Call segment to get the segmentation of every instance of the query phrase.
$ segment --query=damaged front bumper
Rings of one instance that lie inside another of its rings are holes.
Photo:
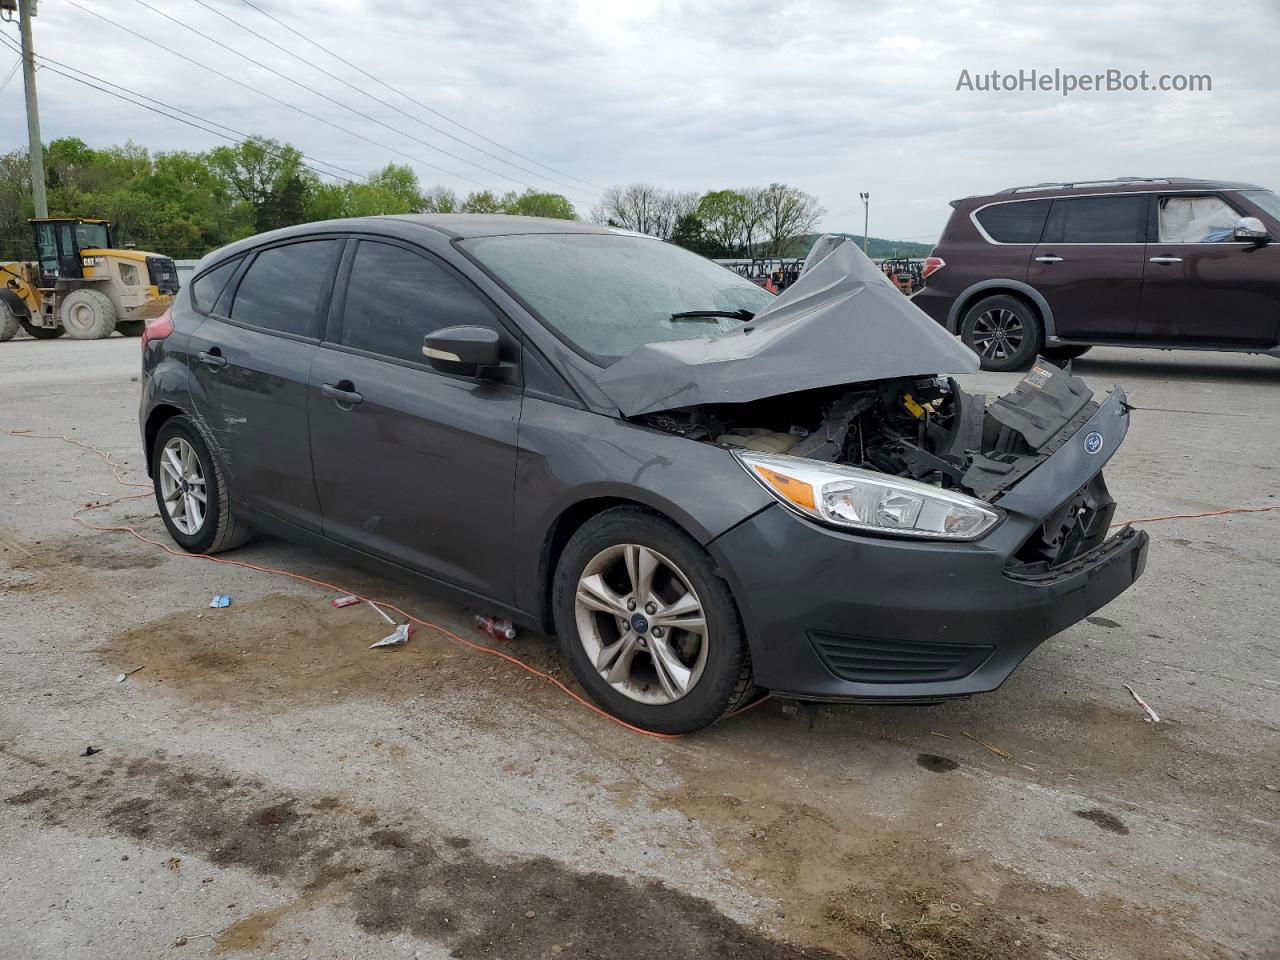
[[[756,682],[775,693],[807,699],[929,701],[995,690],[1035,647],[1111,601],[1138,579],[1144,569],[1149,541],[1146,533],[1128,528],[1060,562],[1027,562],[1027,545],[1043,537],[1046,523],[1090,486],[1123,439],[1129,422],[1123,392],[1117,388],[1053,453],[994,501],[1005,520],[982,540],[964,543],[907,540],[856,534],[825,527],[772,505],[712,542],[710,548],[736,595],[750,643]]]

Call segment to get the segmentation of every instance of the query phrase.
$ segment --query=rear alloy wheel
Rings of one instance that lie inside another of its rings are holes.
[[[8,341],[13,338],[21,327],[19,319],[7,303],[0,301],[0,342]]]
[[[982,369],[1003,372],[1021,370],[1029,367],[1043,347],[1043,329],[1039,318],[1031,307],[1021,300],[1007,295],[997,295],[980,300],[967,312],[961,327],[961,340],[980,357]]]
[[[741,704],[751,693],[751,667],[739,616],[728,587],[703,549],[672,523],[638,508],[622,507],[606,511],[586,523],[568,542],[557,566],[553,599],[556,626],[563,651],[579,681],[596,701],[626,723],[663,733],[688,733],[714,722]]]
[[[30,336],[36,339],[52,339],[60,337],[64,334],[65,330],[60,326],[56,327],[48,327],[38,326],[34,324],[28,319],[24,318],[20,318],[20,323],[23,330]]]
[[[177,416],[165,422],[157,433],[152,456],[152,468],[156,499],[162,519],[175,542],[187,552],[212,554],[238,546],[250,536],[249,528],[233,516],[229,494],[220,469],[198,427],[186,416]]]
[[[109,297],[99,291],[82,289],[69,293],[61,300],[61,322],[69,337],[79,340],[89,340],[109,337],[116,327],[117,316],[115,307]]]

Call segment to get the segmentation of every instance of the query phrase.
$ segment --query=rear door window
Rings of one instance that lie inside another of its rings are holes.
[[[976,212],[975,217],[990,237],[998,243],[1035,243],[1039,242],[1052,201],[1046,199],[1017,202],[999,203],[984,208]]]
[[[1212,243],[1227,242],[1233,239],[1235,221],[1240,215],[1220,197],[1210,196],[1163,196],[1158,199],[1158,236],[1161,243]]]
[[[271,331],[306,336],[317,336],[319,308],[330,292],[341,240],[325,239],[301,242],[265,249],[257,255],[238,286],[230,315],[232,320]]]
[[[1106,243],[1139,243],[1145,241],[1148,195],[1122,195],[1118,196],[1068,198],[1055,200],[1044,231],[1043,242],[1055,243],[1101,244]]]
[[[192,301],[197,310],[206,314],[212,310],[224,288],[239,265],[241,259],[237,258],[204,273],[191,284]]]
[[[419,253],[391,244],[361,240],[352,263],[343,312],[343,319],[339,341],[342,345],[395,359],[426,365],[422,346],[425,336],[441,328],[460,325],[498,326],[492,311],[478,295],[442,265]]]

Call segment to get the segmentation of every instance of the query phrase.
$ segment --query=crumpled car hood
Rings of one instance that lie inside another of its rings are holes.
[[[743,403],[810,389],[907,376],[972,373],[980,368],[977,356],[910,302],[848,238],[822,237],[816,243],[811,255],[829,251],[752,321],[728,333],[706,338],[648,344],[604,369],[595,380],[625,416],[713,403]]]

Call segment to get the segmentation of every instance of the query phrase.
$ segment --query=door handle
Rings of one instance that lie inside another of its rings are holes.
[[[197,353],[197,359],[202,363],[212,369],[217,369],[227,365],[227,359],[223,357],[219,348],[214,347],[207,351],[201,351]]]
[[[1061,262],[1064,258],[1054,255],[1042,255],[1034,258],[1036,262],[1045,263],[1052,263]]]
[[[1182,258],[1170,256],[1159,256],[1150,258],[1149,262],[1166,265],[1182,262]]]
[[[321,391],[324,395],[334,400],[340,405],[355,405],[362,402],[364,396],[354,390],[354,385],[350,381],[344,380],[336,384],[322,384]]]

